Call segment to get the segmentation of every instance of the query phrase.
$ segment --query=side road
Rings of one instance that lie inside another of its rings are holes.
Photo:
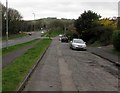
[[[40,41],[37,41],[32,44],[19,49],[10,53],[3,56],[2,57],[2,68],[3,68],[9,64],[14,60],[19,57],[23,54],[29,49],[31,48],[36,44],[38,44],[36,43]]]

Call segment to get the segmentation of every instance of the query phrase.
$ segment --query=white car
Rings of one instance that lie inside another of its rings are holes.
[[[78,49],[87,50],[87,47],[86,42],[85,42],[81,39],[73,39],[70,43],[70,48],[73,49]]]
[[[41,34],[44,34],[43,30],[42,32],[41,30]]]

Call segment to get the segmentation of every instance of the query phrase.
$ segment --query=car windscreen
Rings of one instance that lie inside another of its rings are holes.
[[[73,40],[74,43],[80,43],[84,44],[84,41],[82,40]]]

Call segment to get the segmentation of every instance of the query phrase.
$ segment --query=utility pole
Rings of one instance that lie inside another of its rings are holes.
[[[2,6],[0,1],[0,38],[2,38]]]
[[[34,17],[34,32],[35,30],[35,13],[33,13]]]
[[[120,0],[118,3],[118,11],[117,24],[117,28],[120,29]]]
[[[66,37],[66,24],[65,22],[64,29],[64,33]]]
[[[0,0],[0,40],[1,38],[0,45],[0,49],[2,49],[2,5]],[[0,57],[0,82],[2,82],[2,55]],[[2,83],[0,85],[0,92],[2,92]],[[0,51],[1,55],[2,53],[2,51]]]
[[[6,0],[6,46],[8,50],[8,0]]]

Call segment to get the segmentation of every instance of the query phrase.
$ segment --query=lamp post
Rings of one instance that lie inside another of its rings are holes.
[[[2,6],[1,6],[1,2],[0,2],[0,38],[2,38]],[[0,46],[0,48],[2,47]],[[1,43],[1,42],[0,42]],[[2,44],[1,45],[2,45]]]
[[[120,0],[118,3],[118,11],[117,24],[117,28],[120,29]]]
[[[66,37],[66,24],[65,22],[64,29],[64,33]]]
[[[35,13],[31,13],[34,15],[34,32],[35,30]]]
[[[6,46],[8,50],[8,0],[6,0]]]

